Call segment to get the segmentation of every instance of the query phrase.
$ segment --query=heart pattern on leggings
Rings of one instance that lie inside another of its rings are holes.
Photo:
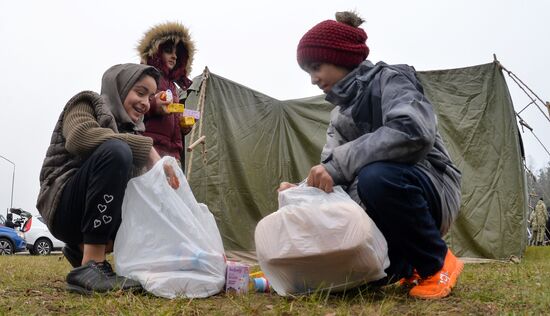
[[[114,197],[112,195],[104,194],[103,199],[104,197],[104,199],[107,204],[111,202],[112,200],[113,202]]]
[[[114,199],[114,195],[104,194],[103,197],[105,204],[101,204],[101,203],[97,205],[97,209],[99,210],[100,214],[104,213],[108,208],[106,204],[107,204],[111,203]],[[97,228],[103,224],[107,224],[111,222],[113,217],[103,214],[100,219],[94,219],[93,224],[93,228]]]
[[[98,204],[97,207],[100,212],[101,213],[105,212],[107,210],[107,206],[102,204]]]
[[[112,217],[111,216],[103,215],[103,217],[102,218],[104,223],[107,224],[111,222],[112,221]]]

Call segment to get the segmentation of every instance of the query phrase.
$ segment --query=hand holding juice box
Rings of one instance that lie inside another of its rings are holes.
[[[167,106],[166,104],[166,109],[168,113],[183,113],[184,111],[184,104],[178,103],[174,103],[173,100],[173,94],[171,90],[167,89],[166,91],[162,91],[159,97],[161,101],[166,101],[170,102]]]

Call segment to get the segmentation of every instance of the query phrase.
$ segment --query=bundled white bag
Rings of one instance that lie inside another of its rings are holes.
[[[122,206],[122,222],[117,234],[114,246],[115,267],[117,274],[139,281],[146,290],[158,296],[169,298],[182,297],[195,298],[213,295],[221,291],[225,282],[225,257],[221,237],[214,218],[205,204],[197,202],[180,168],[173,157],[163,157],[150,171],[143,175],[130,180],[127,187]],[[163,168],[163,163],[169,163],[175,171],[180,183],[179,189],[175,190],[169,186]]]
[[[331,194],[316,188],[303,185],[285,190],[279,193],[279,210],[263,218],[258,224],[255,231],[255,242],[258,261],[262,270],[276,292],[281,295],[306,293],[317,290],[341,291],[372,281],[378,280],[386,276],[384,271],[389,265],[387,250],[387,244],[383,235],[363,209],[348,196],[341,187],[335,187]]]

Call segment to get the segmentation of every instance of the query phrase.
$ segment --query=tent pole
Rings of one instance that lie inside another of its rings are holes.
[[[198,107],[201,117],[199,121],[199,132],[198,130],[199,139],[202,139],[203,153],[205,155],[204,144],[204,139],[202,133],[202,128],[204,117],[204,108],[207,80],[209,77],[209,72],[208,67],[205,67],[202,76],[202,81],[200,87]],[[189,180],[192,169],[193,153],[193,147],[189,146],[186,150],[190,152],[189,160],[186,173],[187,180]],[[196,128],[193,128],[191,134],[190,141],[193,145],[194,141],[195,132]]]
[[[546,105],[549,102],[545,102],[534,92],[533,92],[531,88],[525,84],[522,80],[509,70],[504,67],[500,62],[497,61],[495,62],[499,65],[501,69],[505,71],[508,75],[526,95],[530,98],[532,102],[528,105],[535,104],[536,106],[545,118],[550,122],[550,117],[546,115],[546,114],[540,107],[538,103],[537,105],[537,100]],[[549,115],[550,113],[550,108],[549,110]],[[495,58],[497,57],[494,54]]]

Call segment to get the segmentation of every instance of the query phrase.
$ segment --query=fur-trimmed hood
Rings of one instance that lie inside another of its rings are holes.
[[[194,43],[190,35],[190,31],[183,25],[177,22],[165,22],[167,23],[158,24],[147,31],[139,42],[137,48],[142,63],[146,64],[149,59],[153,58],[157,55],[160,45],[166,41],[171,40],[176,44],[182,42],[188,54],[187,60],[184,66],[186,75],[190,75],[192,68],[192,64],[196,48]]]

